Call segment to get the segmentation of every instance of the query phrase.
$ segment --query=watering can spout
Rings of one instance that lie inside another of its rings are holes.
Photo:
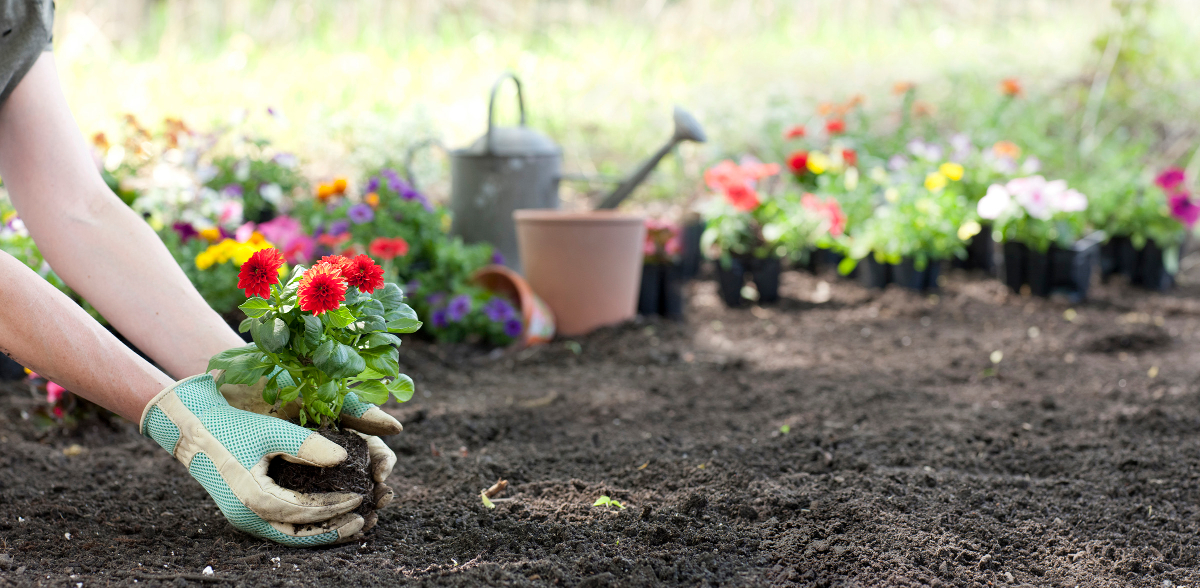
[[[623,182],[596,207],[600,209],[615,209],[626,198],[644,181],[657,165],[678,143],[686,141],[705,142],[706,136],[698,121],[690,114],[676,105],[674,109],[674,132],[672,138],[650,158],[632,175]]]

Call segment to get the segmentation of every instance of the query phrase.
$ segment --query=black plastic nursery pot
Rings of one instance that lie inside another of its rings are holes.
[[[910,258],[904,258],[900,264],[891,266],[892,282],[906,288],[918,291],[925,291],[937,288],[941,269],[941,262],[937,260],[929,260],[924,269],[917,269],[914,260]]]
[[[704,261],[700,246],[701,238],[707,224],[701,220],[683,225],[681,236],[682,251],[679,265],[680,275],[685,280],[694,278],[699,273]]]
[[[967,255],[965,259],[955,259],[953,263],[954,267],[969,270],[979,270],[989,275],[994,275],[996,271],[996,244],[993,237],[991,224],[984,224],[978,234],[971,238],[966,247]]]
[[[1164,261],[1165,250],[1151,239],[1140,249],[1135,248],[1131,239],[1127,236],[1115,236],[1101,247],[1100,258],[1101,276],[1106,280],[1114,275],[1123,275],[1132,285],[1156,291],[1164,291],[1174,286],[1174,276],[1167,271]]]
[[[1054,292],[1062,293],[1074,302],[1086,298],[1090,285],[1093,270],[1100,262],[1100,242],[1104,237],[1103,233],[1097,232],[1083,238],[1066,248],[1053,245],[1044,253],[1030,249],[1022,243],[1008,242],[1004,244],[1005,284],[1015,292],[1020,292],[1023,286],[1028,285],[1033,295],[1047,297]]]
[[[1132,240],[1127,236],[1115,236],[1101,247],[1100,261],[1101,277],[1106,280],[1113,275],[1123,275],[1132,281],[1138,260],[1138,251],[1133,247]]]
[[[659,315],[673,319],[682,318],[683,312],[682,284],[683,280],[681,267],[673,264],[644,264],[638,302],[638,313],[644,316]]]
[[[763,259],[740,257],[729,258],[728,266],[722,261],[717,263],[717,277],[720,295],[728,307],[735,308],[743,306],[746,302],[741,295],[741,290],[746,284],[747,273],[751,276],[759,294],[758,302],[764,304],[776,302],[779,298],[778,288],[782,264],[778,258],[772,257]]]
[[[1138,253],[1138,264],[1134,271],[1132,280],[1133,284],[1150,290],[1163,291],[1170,289],[1174,284],[1174,276],[1168,272],[1164,260],[1165,250],[1159,247],[1155,241],[1148,240],[1145,246]]]
[[[869,255],[857,264],[856,268],[857,278],[862,285],[867,288],[882,289],[892,282],[892,265],[878,262],[873,255]]]

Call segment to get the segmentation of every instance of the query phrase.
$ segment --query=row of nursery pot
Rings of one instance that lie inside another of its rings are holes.
[[[783,263],[810,268],[832,261],[843,275],[855,274],[866,287],[883,287],[892,282],[918,291],[937,287],[941,264],[949,262],[992,271],[995,242],[1000,243],[1004,261],[1003,281],[1015,291],[1028,290],[1042,297],[1057,291],[1077,300],[1086,296],[1094,267],[1101,266],[1106,274],[1123,273],[1136,285],[1157,289],[1166,288],[1178,266],[1179,246],[1200,215],[1180,170],[1172,169],[1153,178],[1135,177],[1118,189],[1110,188],[1099,198],[1090,198],[1061,179],[1046,180],[1037,157],[1023,157],[1019,146],[1004,140],[981,146],[959,133],[945,141],[911,140],[898,152],[870,153],[861,141],[847,135],[845,121],[831,118],[811,132],[806,125],[786,130],[787,140],[807,142],[785,158],[785,166],[748,157],[720,162],[705,173],[706,184],[715,193],[701,211],[705,226],[700,248],[715,263],[721,297],[730,307],[751,301],[770,302],[778,298],[778,274]]]

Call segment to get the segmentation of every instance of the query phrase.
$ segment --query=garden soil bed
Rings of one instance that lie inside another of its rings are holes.
[[[308,550],[287,549],[238,534],[175,460],[128,425],[84,424],[70,433],[41,431],[20,415],[36,401],[21,385],[7,385],[0,399],[0,586],[341,586],[440,585],[641,586],[674,585],[937,586],[1160,586],[1200,584],[1200,294],[1194,280],[1167,294],[1150,294],[1115,282],[1095,286],[1083,304],[1013,295],[1001,283],[951,271],[936,297],[895,288],[872,292],[850,281],[786,272],[778,305],[737,310],[723,308],[712,280],[690,284],[687,323],[654,321],[631,324],[525,351],[492,354],[414,343],[402,349],[402,366],[419,385],[413,402],[387,408],[404,423],[404,432],[387,440],[400,458],[389,483],[397,493],[373,532],[353,544]],[[510,483],[489,511],[478,494],[500,478]],[[622,501],[628,508],[591,506],[603,494]]]

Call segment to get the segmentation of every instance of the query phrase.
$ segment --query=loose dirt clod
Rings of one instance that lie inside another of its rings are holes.
[[[297,464],[276,456],[269,465],[268,473],[281,487],[304,493],[329,492],[351,492],[363,496],[363,502],[354,512],[366,518],[375,510],[375,484],[370,471],[370,456],[365,440],[353,432],[322,429],[317,432],[347,450],[348,457],[344,462],[334,467],[326,468]]]

